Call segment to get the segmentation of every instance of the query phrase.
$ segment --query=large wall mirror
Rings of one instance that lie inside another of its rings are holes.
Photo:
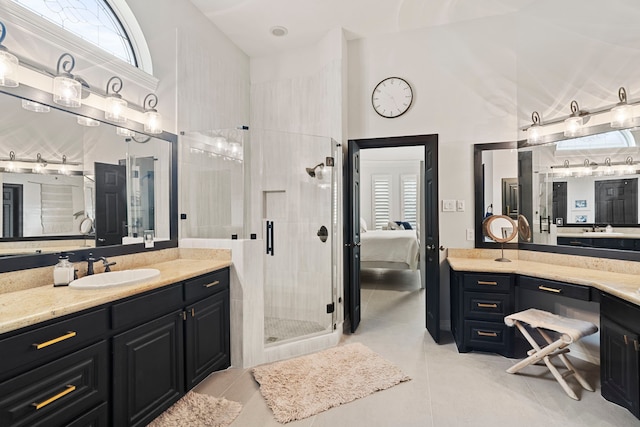
[[[638,195],[638,171],[640,167],[640,128],[613,129],[609,126],[601,125],[586,129],[582,136],[568,139],[561,134],[547,136],[544,143],[530,144],[525,141],[513,142],[474,145],[476,247],[499,248],[497,244],[486,239],[481,232],[483,220],[490,214],[502,214],[518,220],[518,224],[527,224],[527,233],[520,232],[515,246],[522,249],[631,260],[640,260],[640,203]]]
[[[22,85],[17,88],[4,88],[0,95],[0,103],[3,113],[0,118],[0,180],[3,192],[2,227],[0,231],[0,272],[55,264],[57,251],[73,252],[72,261],[85,259],[89,251],[98,256],[121,255],[145,250],[143,236],[153,234],[155,250],[177,246],[177,177],[176,168],[177,138],[174,134],[146,135],[138,123],[128,122],[124,128],[105,122],[101,112],[85,106],[71,112],[51,103],[49,94]]]

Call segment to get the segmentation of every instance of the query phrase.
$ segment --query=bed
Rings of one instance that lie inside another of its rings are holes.
[[[361,233],[361,268],[377,268],[406,269],[417,270],[419,263],[419,243],[416,230],[368,230]]]

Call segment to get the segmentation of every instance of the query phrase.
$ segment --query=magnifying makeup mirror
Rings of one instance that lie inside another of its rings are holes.
[[[515,221],[508,216],[504,215],[493,215],[486,218],[483,222],[483,234],[498,243],[501,243],[501,257],[496,259],[496,261],[503,262],[510,262],[510,260],[504,257],[504,243],[511,241],[518,235],[518,226]]]

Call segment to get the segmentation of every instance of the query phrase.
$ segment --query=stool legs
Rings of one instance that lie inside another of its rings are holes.
[[[576,370],[572,364],[564,354],[563,348],[570,345],[561,339],[553,341],[549,335],[541,329],[537,329],[547,343],[547,346],[541,348],[521,323],[517,319],[514,323],[532,347],[531,354],[527,357],[508,369],[507,373],[516,373],[524,367],[542,360],[548,368],[554,377],[561,386],[568,396],[575,400],[579,400],[576,394],[567,384],[563,376],[551,362],[551,357],[558,356],[569,371],[567,374],[574,375],[582,387],[590,391],[595,391]]]

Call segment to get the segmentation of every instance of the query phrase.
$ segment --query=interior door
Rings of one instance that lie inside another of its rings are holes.
[[[95,162],[95,176],[96,194],[99,195],[96,199],[95,225],[96,235],[96,246],[102,246],[122,244],[122,237],[126,235],[126,222],[127,218],[126,199],[126,167],[122,165],[107,164]]]
[[[437,135],[429,135],[429,139],[425,143],[425,225],[424,236],[426,247],[426,290],[425,294],[426,302],[426,327],[436,344],[440,341],[440,262],[439,235],[438,194],[438,156]]]
[[[361,319],[361,307],[360,266],[360,162],[360,147],[357,141],[349,141],[348,156],[348,177],[347,182],[348,188],[345,194],[347,201],[344,205],[349,207],[345,223],[347,229],[345,235],[345,272],[348,276],[346,280],[348,290],[345,294],[348,299],[345,306],[348,308],[348,316],[350,323],[350,329],[353,334],[357,328]]]
[[[567,182],[554,182],[552,192],[552,220],[555,225],[561,226],[567,223]]]

